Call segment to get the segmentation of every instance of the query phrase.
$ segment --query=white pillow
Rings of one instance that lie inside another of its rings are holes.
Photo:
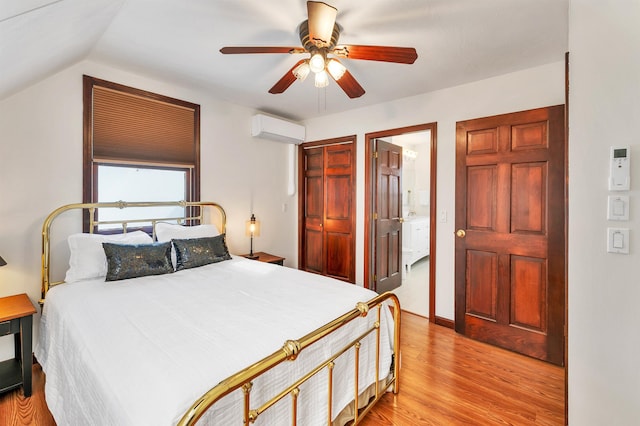
[[[159,242],[165,242],[170,241],[173,239],[189,239],[209,237],[214,237],[220,235],[218,229],[215,225],[207,224],[192,226],[187,226],[162,222],[158,222],[155,227],[156,239]],[[175,270],[177,267],[177,259],[174,245],[172,244],[171,252],[172,262]]]
[[[69,269],[66,274],[65,281],[72,282],[95,278],[106,277],[107,271],[107,262],[102,243],[107,242],[119,244],[152,244],[153,240],[148,234],[143,231],[135,231],[130,233],[109,235],[97,234],[89,234],[83,233],[77,234],[73,234],[68,237],[68,242],[70,250]]]
[[[155,230],[156,232],[156,238],[158,242],[164,242],[171,241],[171,239],[188,239],[208,237],[214,237],[220,235],[217,227],[211,224],[192,226],[186,226],[161,222],[156,224]]]

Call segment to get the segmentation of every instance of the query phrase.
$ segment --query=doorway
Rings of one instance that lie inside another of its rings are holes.
[[[402,147],[401,210],[400,222],[402,226],[401,239],[402,253],[398,262],[402,276],[401,285],[394,290],[401,300],[401,305],[412,312],[429,318],[431,322],[435,322],[435,223],[436,201],[436,157],[437,123],[430,123],[371,133],[365,135],[365,222],[365,263],[364,280],[366,288],[377,289],[379,254],[378,240],[376,231],[378,219],[376,215],[377,198],[379,194],[375,153],[377,141],[381,140]]]
[[[398,296],[403,310],[425,317],[429,317],[429,277],[430,255],[429,251],[430,233],[430,201],[429,197],[430,179],[430,151],[431,131],[409,133],[382,139],[402,148],[401,212],[402,242],[400,261],[401,283],[393,292]]]

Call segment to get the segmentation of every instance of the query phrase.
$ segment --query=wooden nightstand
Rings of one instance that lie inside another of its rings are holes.
[[[258,257],[253,260],[257,260],[263,262],[275,264],[282,266],[283,266],[285,258],[283,257],[275,256],[265,252],[255,252],[254,255]],[[241,256],[248,258],[249,258],[249,254],[244,254]]]
[[[14,334],[15,358],[0,362],[0,392],[4,392],[18,387],[22,384],[25,397],[30,397],[32,392],[32,315],[37,312],[26,293],[12,296],[0,298],[0,336]]]

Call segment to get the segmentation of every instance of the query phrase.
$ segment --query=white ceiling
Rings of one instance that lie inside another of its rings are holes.
[[[381,45],[415,47],[419,58],[411,65],[344,59],[344,63],[367,92],[359,99],[349,99],[333,80],[326,89],[315,89],[312,78],[294,84],[282,94],[272,95],[267,92],[303,55],[279,54],[225,55],[218,52],[222,46],[300,46],[297,27],[306,17],[306,0],[0,0],[0,100],[80,60],[89,59],[153,78],[205,91],[215,97],[295,120],[300,120],[432,91],[561,60],[567,50],[568,0],[326,0],[338,10],[337,22],[343,27],[339,42],[346,44]]]

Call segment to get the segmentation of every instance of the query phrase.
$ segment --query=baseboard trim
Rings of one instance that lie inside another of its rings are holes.
[[[403,314],[411,315],[428,320],[428,317],[423,315],[422,315],[412,312],[400,309]]]
[[[435,318],[435,323],[442,326],[453,329],[455,328],[455,324],[454,321],[449,319],[437,316]]]

